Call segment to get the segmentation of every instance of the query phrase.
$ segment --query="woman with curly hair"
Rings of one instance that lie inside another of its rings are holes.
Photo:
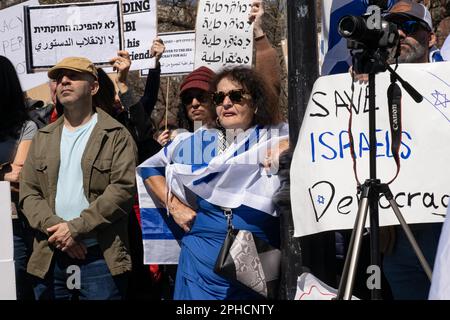
[[[171,144],[159,153],[142,164],[141,176],[150,195],[163,203],[173,220],[184,232],[181,241],[181,248],[176,279],[174,298],[183,300],[212,299],[256,299],[262,296],[242,287],[215,273],[214,268],[219,252],[227,233],[227,213],[232,212],[232,224],[236,229],[247,230],[275,247],[279,246],[279,219],[271,199],[280,184],[274,167],[280,151],[288,147],[288,127],[283,121],[275,100],[270,96],[265,82],[256,71],[245,67],[236,67],[219,72],[211,81],[212,96],[210,109],[215,110],[215,122],[219,130],[202,127],[191,133],[179,134]]]

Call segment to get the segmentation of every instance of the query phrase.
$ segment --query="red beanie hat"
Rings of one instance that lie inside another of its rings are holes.
[[[211,81],[216,74],[210,69],[207,67],[203,66],[196,69],[186,76],[186,77],[180,86],[180,96],[184,92],[189,89],[201,89],[205,91],[210,91],[210,85]]]

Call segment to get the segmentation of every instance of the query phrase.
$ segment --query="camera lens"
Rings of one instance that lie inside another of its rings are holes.
[[[361,38],[367,30],[366,24],[364,19],[360,17],[354,16],[344,16],[339,22],[338,27],[338,31],[341,36],[345,38],[349,38],[357,40]]]

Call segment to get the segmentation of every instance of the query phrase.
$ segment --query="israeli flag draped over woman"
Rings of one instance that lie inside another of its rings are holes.
[[[183,235],[183,231],[168,214],[167,209],[143,183],[147,178],[156,175],[165,176],[171,193],[175,194],[180,200],[191,207],[195,207],[193,195],[199,196],[213,205],[230,208],[235,208],[243,204],[260,211],[273,216],[277,215],[274,209],[271,198],[279,186],[279,180],[273,167],[269,173],[263,166],[267,150],[278,147],[278,141],[288,139],[288,129],[286,124],[263,127],[255,126],[242,133],[226,151],[217,157],[219,147],[218,130],[202,127],[193,133],[182,133],[177,135],[172,143],[163,148],[159,153],[139,165],[137,169],[137,182],[141,216],[144,247],[144,264],[177,264],[180,247],[179,242]]]
[[[194,132],[178,135],[175,140],[158,154],[138,167],[138,183],[145,250],[147,261],[155,263],[176,263],[179,252],[174,299],[252,299],[260,297],[253,291],[242,287],[214,273],[214,266],[227,233],[227,220],[224,213],[232,209],[232,224],[237,229],[246,230],[275,247],[279,247],[279,221],[272,202],[272,197],[278,188],[277,161],[281,146],[286,147],[288,139],[288,128],[282,121],[278,106],[265,81],[253,70],[242,66],[221,71],[211,82],[211,107],[215,107],[217,129],[200,128]],[[270,281],[263,276],[253,281]],[[168,204],[164,211],[162,203]]]

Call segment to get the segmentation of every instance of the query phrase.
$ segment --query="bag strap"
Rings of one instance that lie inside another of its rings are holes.
[[[233,213],[231,208],[221,207],[227,220],[227,227],[228,231],[232,231],[234,228],[234,226],[232,224]]]

